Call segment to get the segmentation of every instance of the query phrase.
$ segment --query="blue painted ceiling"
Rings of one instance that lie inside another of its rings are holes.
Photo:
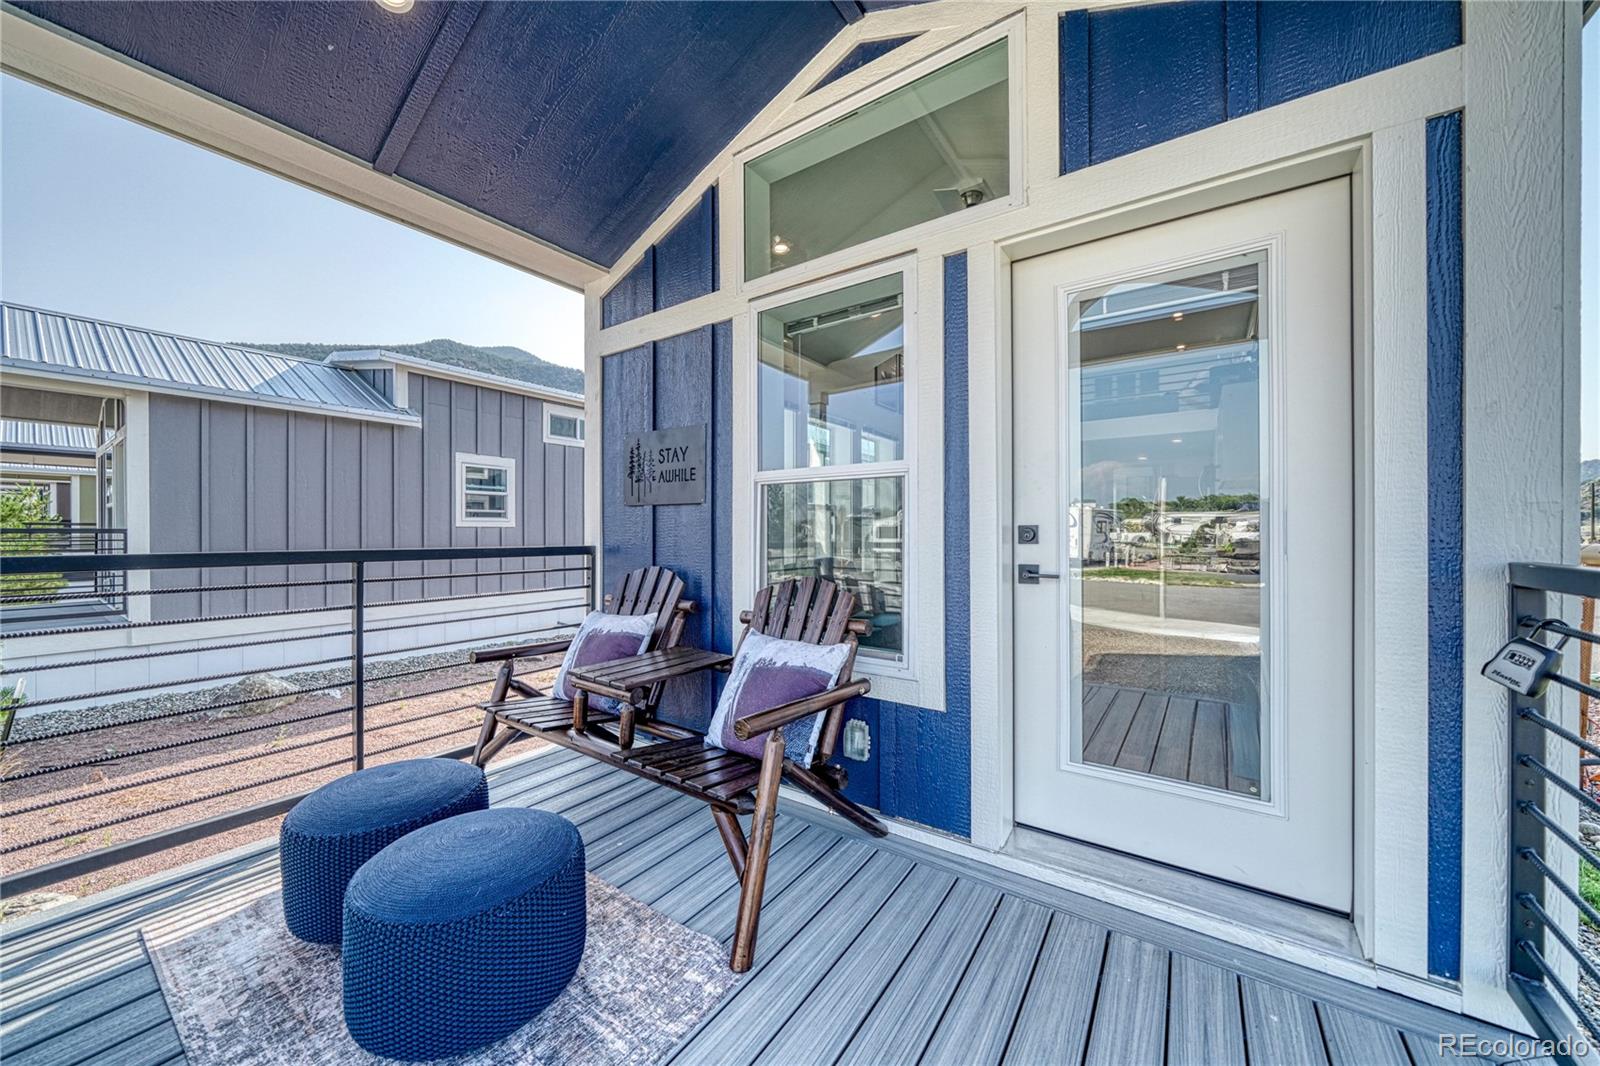
[[[72,2],[68,0],[21,0],[14,7],[607,268],[693,178],[847,23],[885,2],[740,2],[497,3],[420,1],[406,14],[391,14],[372,0],[304,0],[300,2]]]

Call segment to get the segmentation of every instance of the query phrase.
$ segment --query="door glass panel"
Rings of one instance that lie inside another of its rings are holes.
[[[1070,431],[1066,531],[1072,620],[1074,755],[1083,762],[1266,799],[1262,623],[1264,608],[1263,448],[1263,256],[1242,256],[1173,274],[1123,283],[1076,301],[1071,316]]]

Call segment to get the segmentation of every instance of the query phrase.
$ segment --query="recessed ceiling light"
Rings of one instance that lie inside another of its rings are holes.
[[[1170,443],[1177,444],[1181,444],[1184,440],[1180,437],[1175,437],[1170,439]]]
[[[1186,350],[1187,346],[1185,343],[1180,343],[1176,345],[1176,350],[1180,352]]]
[[[1139,455],[1136,457],[1138,461],[1148,461],[1148,455]]]
[[[780,236],[775,234],[773,239],[772,248],[772,254],[780,256],[788,254],[791,249],[790,244]]]
[[[389,12],[397,14],[408,12],[414,5],[415,0],[375,0],[379,5]]]
[[[1184,316],[1183,312],[1179,311],[1172,314],[1172,320],[1177,321],[1181,321]]]

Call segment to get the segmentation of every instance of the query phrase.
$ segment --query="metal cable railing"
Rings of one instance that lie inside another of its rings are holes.
[[[1586,697],[1600,697],[1587,670],[1588,656],[1565,657],[1564,650],[1575,641],[1579,647],[1600,643],[1600,635],[1569,623],[1573,598],[1584,602],[1600,596],[1600,570],[1540,564],[1514,564],[1509,573],[1510,640],[1483,669],[1484,675],[1511,690],[1508,751],[1510,779],[1510,882],[1507,896],[1509,989],[1539,1033],[1559,1047],[1574,1047],[1574,1039],[1600,1040],[1600,1021],[1577,985],[1586,981],[1600,989],[1600,961],[1584,949],[1576,926],[1583,920],[1600,927],[1600,912],[1580,890],[1584,865],[1600,873],[1600,853],[1577,836],[1571,810],[1600,814],[1600,794],[1591,791],[1582,768],[1600,756],[1600,739],[1587,735],[1588,725],[1580,720],[1575,729],[1563,723],[1568,691]]]
[[[470,663],[471,651],[514,643],[535,643],[571,629],[595,603],[594,548],[587,546],[97,555],[0,554],[0,570],[13,588],[68,567],[114,574],[123,589],[133,573],[153,586],[130,590],[125,614],[70,617],[8,633],[2,680],[14,703],[0,722],[0,855],[6,859],[0,897],[28,891],[283,813],[331,773],[362,768],[370,760],[467,754],[480,722],[474,711],[492,685],[492,668]],[[347,570],[346,576],[304,581],[304,567]],[[306,599],[298,606],[285,605],[291,588]],[[124,834],[142,824],[152,831],[130,839]],[[408,563],[423,573],[390,574]]]

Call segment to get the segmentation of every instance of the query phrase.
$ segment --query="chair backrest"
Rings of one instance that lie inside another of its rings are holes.
[[[748,633],[754,631],[768,636],[817,644],[849,643],[850,652],[838,680],[841,685],[851,680],[859,637],[870,630],[869,622],[851,618],[856,608],[856,597],[831,580],[817,577],[782,579],[758,591],[751,611],[741,612],[741,620],[746,626],[739,639],[740,645]],[[834,752],[843,722],[844,704],[827,710],[812,765],[813,770],[823,768]]]
[[[829,579],[815,577],[782,579],[758,591],[751,611],[740,616],[751,630],[773,637],[819,644],[835,644],[850,640],[865,629],[865,623],[852,623],[851,618],[856,606],[856,597]]]
[[[657,614],[647,651],[674,645],[683,628],[682,617],[691,611],[694,603],[683,598],[685,585],[682,579],[669,569],[653,566],[632,570],[620,579],[614,593],[605,598],[605,610],[609,613],[628,615]]]

